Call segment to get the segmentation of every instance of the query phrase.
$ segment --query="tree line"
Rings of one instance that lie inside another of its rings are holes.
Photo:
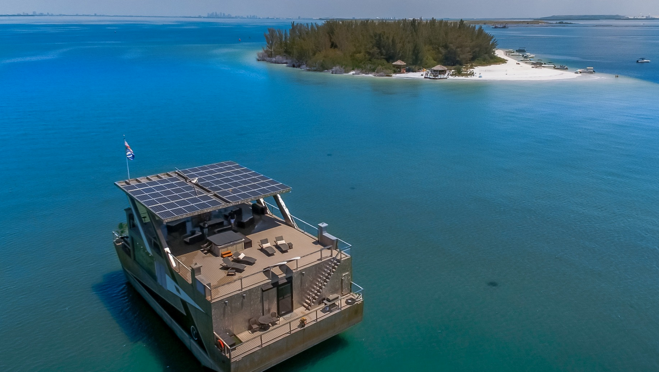
[[[446,66],[483,65],[500,62],[494,53],[497,43],[493,36],[485,32],[482,27],[469,25],[462,20],[458,22],[432,19],[428,20],[413,19],[390,21],[360,20],[329,20],[321,24],[311,24],[292,23],[289,30],[269,28],[265,35],[266,45],[260,55],[259,59],[285,58],[290,65],[299,66],[304,65],[313,70],[327,70],[337,66],[347,69],[358,69],[366,71],[373,71],[392,68],[391,63],[401,59],[414,69],[435,67],[438,63]]]

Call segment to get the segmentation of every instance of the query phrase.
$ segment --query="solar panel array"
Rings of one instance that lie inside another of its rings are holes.
[[[206,210],[218,209],[225,203],[199,190],[195,193],[193,186],[183,181],[176,177],[167,177],[167,178],[139,183],[135,183],[128,185],[120,185],[121,188],[153,212],[159,217],[164,220],[170,219],[188,214],[192,214]]]
[[[187,169],[180,172],[191,179],[198,178],[198,184],[214,192],[223,199],[230,203],[253,200],[276,194],[290,191],[290,187],[230,161]]]
[[[140,182],[135,180],[116,182],[119,187],[154,213],[164,221],[169,221],[222,208],[290,191],[290,187],[230,161],[181,170],[178,177],[172,172],[155,176],[148,177],[146,181]],[[190,181],[195,179],[198,187],[194,186]],[[209,191],[204,191],[201,187]]]

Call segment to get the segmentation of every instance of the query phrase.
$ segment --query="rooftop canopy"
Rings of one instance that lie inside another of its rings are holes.
[[[150,176],[115,182],[115,184],[131,197],[140,203],[165,222],[201,214],[239,204],[246,203],[266,197],[289,192],[291,188],[231,161],[213,164],[181,170],[177,170]]]
[[[397,66],[404,66],[407,64],[401,60],[397,60],[397,61],[392,63],[392,65]]]
[[[430,70],[437,71],[447,71],[448,69],[447,67],[440,65],[438,65],[434,67]]]

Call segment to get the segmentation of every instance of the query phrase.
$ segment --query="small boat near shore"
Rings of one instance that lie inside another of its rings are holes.
[[[585,73],[591,74],[595,73],[595,71],[593,67],[588,67],[585,69],[579,69],[575,71],[576,74],[580,74]]]
[[[559,66],[554,66],[554,69],[564,70],[568,70],[568,67],[564,65],[557,65]]]
[[[652,62],[648,59],[642,57],[642,58],[637,59],[636,63],[648,63]]]

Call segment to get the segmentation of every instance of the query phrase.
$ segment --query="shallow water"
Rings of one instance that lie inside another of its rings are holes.
[[[312,223],[328,222],[332,233],[354,244],[354,280],[367,289],[364,323],[274,368],[283,371],[377,370],[542,371],[644,371],[659,369],[656,346],[659,341],[658,285],[659,185],[656,70],[641,70],[619,51],[631,48],[627,32],[640,34],[629,58],[656,58],[640,49],[657,41],[658,29],[597,27],[519,28],[497,31],[500,47],[526,47],[541,58],[579,68],[589,59],[598,71],[623,75],[549,82],[407,81],[314,74],[253,61],[267,27],[286,23],[134,20],[105,23],[0,23],[0,149],[0,219],[3,260],[0,323],[0,371],[187,370],[199,364],[125,281],[111,244],[110,231],[121,221],[126,201],[113,182],[126,177],[122,137],[125,133],[137,157],[130,165],[133,177],[231,159],[294,187],[286,199],[291,212]],[[581,48],[564,40],[583,40],[584,32],[590,36]]]

